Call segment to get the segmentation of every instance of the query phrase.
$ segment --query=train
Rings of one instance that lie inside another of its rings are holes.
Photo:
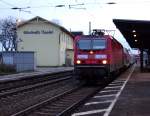
[[[99,80],[112,77],[112,75],[117,74],[119,71],[128,67],[132,64],[134,63],[132,59],[132,57],[127,49],[123,47],[121,43],[120,43],[112,36],[108,34],[105,34],[103,31],[99,30],[93,30],[93,33],[90,35],[84,35],[76,36],[74,42],[74,71],[77,79],[86,81],[87,82],[96,82]]]

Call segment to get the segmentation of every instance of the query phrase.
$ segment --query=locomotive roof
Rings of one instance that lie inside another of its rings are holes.
[[[82,37],[108,37],[108,36],[113,38],[113,36],[109,35],[79,35]]]
[[[132,48],[137,48],[150,49],[150,44],[149,46],[150,38],[150,21],[140,20],[133,20],[117,19],[113,19],[113,21],[116,26],[120,31],[123,35],[129,44]]]

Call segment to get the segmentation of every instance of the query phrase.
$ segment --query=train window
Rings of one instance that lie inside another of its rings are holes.
[[[78,43],[78,48],[83,50],[87,50],[91,49],[91,40],[79,40]]]
[[[97,40],[99,39],[95,40],[97,39],[93,40],[93,49],[105,49],[106,47],[106,40],[102,39],[103,40]]]

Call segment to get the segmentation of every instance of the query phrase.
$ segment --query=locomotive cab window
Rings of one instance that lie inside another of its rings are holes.
[[[106,47],[106,40],[104,39],[88,39],[90,40],[86,39],[82,39],[80,40],[79,40],[77,44],[79,49],[84,50],[89,50],[93,49],[94,50],[105,49]]]
[[[99,39],[94,39],[93,42],[93,48],[94,50],[101,49],[105,49],[106,47],[106,40],[102,39],[101,40]]]
[[[78,48],[82,50],[87,50],[91,49],[91,40],[79,40],[78,43]]]

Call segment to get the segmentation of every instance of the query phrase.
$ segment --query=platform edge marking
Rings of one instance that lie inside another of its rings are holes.
[[[98,113],[104,112],[108,109],[101,109],[99,110],[95,110],[83,112],[75,113],[70,116],[81,116],[85,115]]]
[[[134,65],[131,71],[128,76],[126,81],[124,83],[120,90],[116,96],[114,100],[106,111],[103,116],[109,116],[109,115],[112,110],[120,95],[125,87],[125,86],[129,80],[135,68],[135,65]]]
[[[84,105],[90,105],[101,104],[106,103],[110,103],[114,100],[106,100],[108,101],[96,102],[89,102]]]

